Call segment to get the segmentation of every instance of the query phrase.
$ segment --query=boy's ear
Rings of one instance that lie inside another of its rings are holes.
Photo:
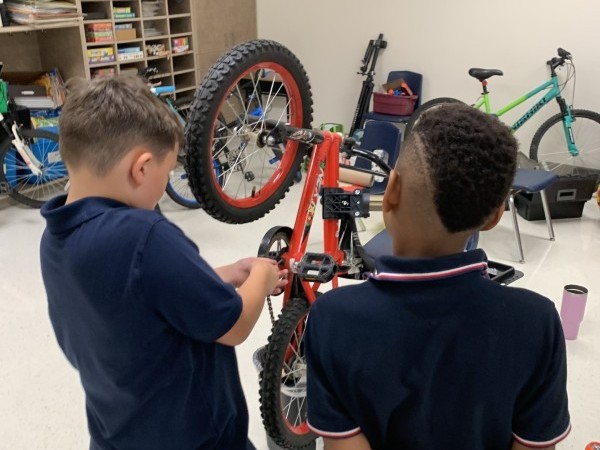
[[[481,231],[487,231],[493,228],[497,225],[501,218],[504,212],[505,208],[505,206],[503,202],[493,213],[487,221],[486,221],[481,229]]]
[[[398,205],[400,201],[401,191],[401,182],[399,173],[395,170],[391,170],[387,186],[384,193],[382,201],[382,209],[384,212],[388,212],[393,209]]]
[[[148,166],[149,162],[153,160],[154,157],[152,153],[148,151],[143,151],[136,154],[131,165],[131,175],[133,180],[136,185],[140,185],[144,180],[145,175],[147,174]]]

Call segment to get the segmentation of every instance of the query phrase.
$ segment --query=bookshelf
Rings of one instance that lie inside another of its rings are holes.
[[[64,79],[75,77],[86,77],[86,68],[82,50],[82,20],[46,24],[42,26],[14,25],[0,28],[0,59],[4,64],[4,71],[8,73],[22,72],[33,73],[40,73],[57,66]]]
[[[84,17],[83,24],[86,73],[87,77],[126,73],[135,73],[146,67],[154,67],[159,70],[154,78],[166,85],[175,85],[176,95],[184,96],[192,95],[198,85],[195,52],[194,24],[192,18],[193,0],[79,0]]]
[[[6,72],[43,72],[57,66],[65,81],[75,76],[89,78],[100,69],[111,69],[114,74],[136,71],[145,67],[157,67],[158,71],[154,78],[166,85],[175,85],[177,96],[188,96],[193,94],[200,81],[213,62],[237,43],[257,37],[256,20],[256,0],[133,0],[74,0],[79,13],[85,14],[86,18],[34,26],[16,26],[0,27],[0,58]],[[104,25],[112,31],[112,39],[105,39],[98,42],[89,42],[85,31],[95,24]],[[95,64],[89,64],[88,50],[111,48],[115,61],[99,61]],[[117,60],[118,50],[125,47],[132,48],[139,47],[143,53],[139,59]],[[130,24],[129,30],[135,30],[135,36],[118,36],[114,34],[117,25]],[[166,52],[148,56],[145,49],[147,45],[164,46]],[[121,17],[115,14],[115,8],[129,8],[134,17]],[[187,38],[187,48],[175,52],[176,43]]]

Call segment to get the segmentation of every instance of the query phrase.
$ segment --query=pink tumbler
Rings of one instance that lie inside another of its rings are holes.
[[[587,288],[576,285],[567,285],[564,287],[560,315],[565,339],[572,340],[577,338],[579,327],[584,315],[585,308],[588,292]]]

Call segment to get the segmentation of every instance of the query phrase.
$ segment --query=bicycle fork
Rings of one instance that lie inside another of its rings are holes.
[[[32,173],[37,176],[42,176],[42,164],[35,156],[29,147],[29,146],[22,137],[19,131],[19,126],[14,122],[10,130],[4,121],[4,117],[0,112],[0,120],[12,143],[16,150]]]
[[[575,139],[572,127],[573,121],[573,117],[571,113],[571,108],[567,104],[565,100],[561,96],[557,96],[556,100],[559,106],[561,112],[565,136],[568,148],[570,154],[575,157],[579,155],[579,151],[576,146]]]

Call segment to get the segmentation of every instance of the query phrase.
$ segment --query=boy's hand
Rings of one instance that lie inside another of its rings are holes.
[[[215,269],[218,275],[226,282],[237,288],[245,282],[254,266],[258,264],[264,264],[271,270],[275,269],[277,276],[277,281],[268,292],[274,295],[279,294],[287,284],[287,280],[288,270],[279,270],[276,261],[268,258],[253,257],[249,257],[240,260],[232,264]]]
[[[277,263],[274,260],[266,258],[254,258],[251,271],[258,270],[265,271],[266,291],[266,295],[276,295],[280,293],[287,283],[287,270],[279,270]]]

